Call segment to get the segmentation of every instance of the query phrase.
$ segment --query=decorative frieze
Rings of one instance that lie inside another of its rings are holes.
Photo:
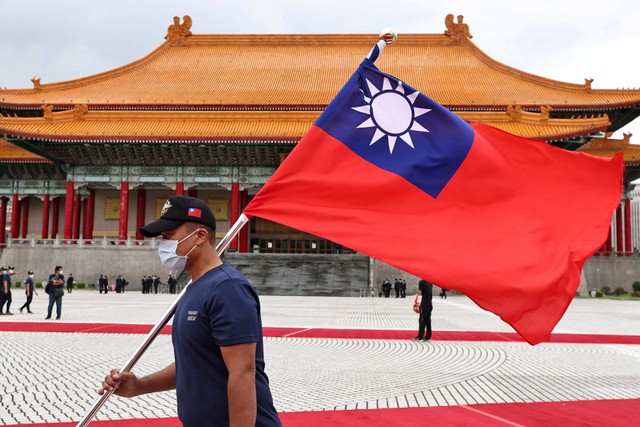
[[[65,181],[59,180],[54,181],[44,180],[0,180],[0,196],[9,196],[16,193],[20,198],[28,196],[34,196],[41,198],[46,194],[53,196],[63,196],[66,194]]]

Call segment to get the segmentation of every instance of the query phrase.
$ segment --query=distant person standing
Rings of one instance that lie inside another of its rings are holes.
[[[0,307],[0,315],[14,315],[10,310],[10,306],[12,302],[12,297],[11,288],[12,284],[11,277],[14,272],[13,267],[7,267],[9,268],[2,267],[2,275]],[[4,311],[4,306],[6,302],[7,308],[5,313]]]
[[[122,277],[122,275],[118,275],[116,280],[115,283],[115,292],[118,293],[119,293],[123,292],[124,285],[124,281]]]
[[[103,275],[103,279],[104,293],[107,294],[109,290],[109,280],[107,274]]]
[[[55,266],[55,272],[49,276],[48,282],[51,286],[51,291],[49,294],[49,301],[47,315],[46,320],[51,318],[52,310],[54,303],[56,304],[56,320],[59,320],[61,316],[62,306],[62,300],[64,292],[65,279],[63,275],[63,271],[61,266]]]
[[[441,299],[447,299],[447,294],[446,296],[447,289],[443,288],[441,288],[441,291],[439,295]]]
[[[401,283],[400,279],[397,279],[396,277],[394,284],[395,298],[399,298],[400,295]]]
[[[34,291],[37,296],[37,292],[35,290],[35,286],[33,278],[35,277],[33,271],[28,271],[28,275],[25,281],[25,294],[27,299],[24,305],[19,309],[21,314],[26,307],[27,313],[32,314],[34,313],[30,309],[30,305],[32,301],[34,293]]]
[[[158,289],[160,284],[160,279],[159,277],[154,275],[153,282],[154,294],[156,294],[158,293]]]
[[[416,296],[416,300],[421,297],[419,313],[419,324],[418,335],[412,340],[423,341],[429,341],[432,335],[431,316],[433,308],[432,305],[432,296],[433,284],[423,279],[419,281],[418,287],[418,291]],[[424,333],[426,328],[426,334]]]
[[[177,281],[175,277],[171,275],[169,275],[167,280],[169,287],[169,293],[171,294],[175,294],[176,292]]]
[[[400,290],[401,294],[401,298],[406,298],[406,291],[407,287],[406,280],[403,279],[401,282],[401,288]]]
[[[72,274],[69,274],[69,276],[67,279],[67,292],[70,293],[71,293],[74,285],[74,279]]]

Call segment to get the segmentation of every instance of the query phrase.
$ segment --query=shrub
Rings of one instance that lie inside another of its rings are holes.
[[[640,298],[640,291],[634,291],[632,295],[635,297]]]
[[[604,293],[600,291],[597,291],[595,296],[597,297],[595,298],[602,298],[604,295]]]
[[[84,282],[81,282],[77,283],[76,287],[79,289],[84,289],[86,285],[85,284]]]
[[[635,281],[632,285],[633,291],[636,292],[640,292],[640,281]]]
[[[602,286],[601,290],[604,295],[609,295],[611,292],[611,288],[607,286],[603,287]]]
[[[35,285],[36,288],[41,288],[43,287],[42,282],[36,282]]]
[[[614,292],[616,296],[619,296],[627,294],[627,291],[624,289],[619,287],[617,288],[616,288]]]
[[[14,286],[17,288],[21,287],[22,283],[21,281],[16,281],[18,282],[15,282]]]

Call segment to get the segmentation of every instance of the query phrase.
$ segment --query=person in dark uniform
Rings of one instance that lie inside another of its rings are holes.
[[[7,270],[3,265],[0,270],[0,315],[4,315],[4,311],[3,313],[2,308],[4,306],[6,299],[6,297],[4,291],[4,277],[6,273],[7,275]]]
[[[152,276],[148,276],[146,280],[145,289],[146,289],[145,292],[147,294],[151,294],[151,290],[153,283],[153,278]]]
[[[160,279],[159,277],[154,275],[153,282],[154,294],[157,294],[158,292],[158,288],[160,284]]]
[[[176,308],[172,328],[172,342],[175,362],[160,370],[140,378],[132,372],[120,372],[115,368],[105,378],[98,392],[112,391],[119,396],[132,397],[148,393],[176,389],[178,417],[185,427],[195,427],[216,425],[278,427],[282,425],[274,406],[268,378],[265,372],[260,300],[255,289],[241,273],[221,260],[215,250],[215,218],[207,203],[199,199],[182,196],[171,196],[163,208],[160,219],[141,228],[140,232],[146,237],[163,236],[157,252],[166,269],[176,271],[187,270],[194,281],[185,291]]]
[[[406,290],[407,286],[406,284],[406,280],[403,279],[401,282],[401,287],[400,291],[401,295],[401,298],[406,298]]]
[[[382,290],[385,298],[389,298],[392,285],[391,284],[389,280],[385,279],[382,285]]]
[[[421,298],[419,314],[419,324],[418,335],[413,340],[430,341],[432,336],[431,317],[433,308],[432,305],[432,296],[433,284],[423,279],[419,281],[416,299]],[[424,333],[426,328],[426,334]]]
[[[35,288],[34,280],[33,279],[34,275],[33,271],[28,271],[28,276],[25,280],[25,292],[27,300],[23,306],[19,309],[21,314],[26,307],[27,313],[32,314],[34,313],[30,309],[30,305],[32,301],[34,293],[37,295]]]
[[[123,291],[124,283],[122,276],[123,275],[118,275],[115,284],[115,291],[116,293],[120,293]]]
[[[51,318],[52,310],[54,303],[56,304],[56,320],[59,320],[61,316],[62,306],[62,300],[64,292],[65,279],[63,275],[63,271],[61,266],[56,266],[54,274],[50,274],[48,281],[51,285],[51,291],[49,294],[49,301],[46,320]]]
[[[396,278],[394,284],[395,297],[398,298],[399,298],[400,294],[401,284],[401,280]]]
[[[12,284],[11,277],[14,273],[14,268],[10,266],[6,268],[2,267],[2,282],[0,285],[0,292],[1,296],[0,305],[0,315],[14,315],[10,310],[10,306],[12,302],[12,298],[11,287]],[[5,302],[7,307],[6,312],[4,312],[4,308]]]
[[[169,293],[171,294],[175,294],[176,292],[177,281],[175,277],[171,275],[169,275],[167,280],[169,287]]]
[[[109,283],[107,275],[103,275],[105,274],[101,275],[101,289],[103,289],[105,294],[107,294],[109,290]]]
[[[69,276],[67,279],[67,292],[70,293],[71,293],[74,285],[74,279],[71,273]]]

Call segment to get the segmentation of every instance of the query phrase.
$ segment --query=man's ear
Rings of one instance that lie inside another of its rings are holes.
[[[198,245],[205,242],[209,241],[209,235],[208,230],[207,230],[204,228],[200,228],[197,232],[197,243]]]

